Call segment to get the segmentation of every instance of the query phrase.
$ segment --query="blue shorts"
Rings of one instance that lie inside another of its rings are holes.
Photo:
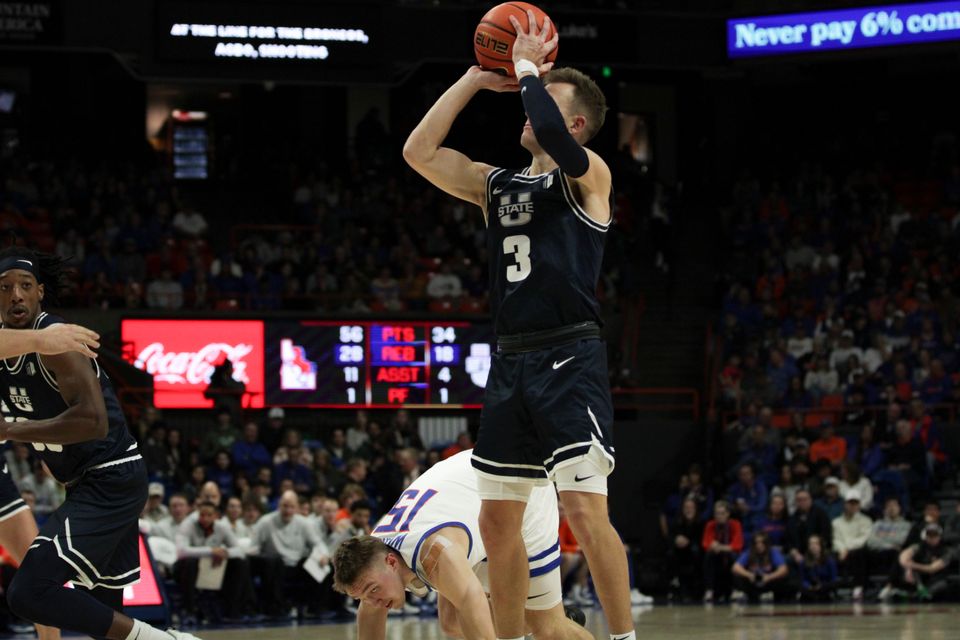
[[[589,338],[566,344],[520,353],[498,352],[492,357],[477,442],[471,461],[478,473],[495,479],[544,482],[553,477],[554,470],[580,461],[592,454],[606,459],[612,472],[614,461],[612,435],[613,409],[609,386],[605,343],[599,339]]]
[[[76,570],[77,576],[73,581],[89,588],[103,587],[119,589],[139,581],[140,571],[138,519],[147,499],[147,474],[143,459],[131,461],[86,472],[74,486],[68,487],[65,501],[43,525],[28,555],[36,548],[48,544],[54,545],[58,556]]]

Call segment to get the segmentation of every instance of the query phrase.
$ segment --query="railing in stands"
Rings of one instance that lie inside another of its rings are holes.
[[[798,409],[779,409],[773,411],[773,417],[772,426],[780,428],[789,428],[792,424],[792,415],[797,414],[803,415],[803,427],[808,428],[819,426],[824,419],[829,419],[835,427],[841,425],[841,416],[854,408],[838,406],[839,407],[821,407]],[[925,407],[930,414],[947,416],[950,423],[954,423],[957,415],[957,406],[950,404],[936,404]],[[721,425],[725,426],[740,418],[742,412],[734,410],[721,411]],[[875,419],[887,411],[887,405],[871,405],[861,407]]]
[[[246,234],[265,233],[276,233],[289,232],[305,239],[314,233],[322,232],[323,227],[316,225],[263,224],[239,224],[231,227],[230,232],[230,245],[231,249],[236,250],[240,241],[242,236]]]
[[[612,392],[615,408],[633,410],[640,412],[673,412],[689,414],[695,422],[700,419],[700,392],[693,388],[614,388]],[[121,404],[128,413],[133,413],[141,410],[147,406],[153,393],[153,389],[148,387],[123,387],[116,390]],[[242,406],[247,409],[250,405],[253,394],[245,392]]]
[[[116,391],[118,399],[124,409],[129,412],[132,410],[139,410],[147,406],[151,401],[154,391],[153,387],[118,387]],[[251,392],[242,392],[241,407],[248,410],[252,404],[253,398],[260,394]],[[183,391],[192,395],[197,392],[193,389]],[[165,394],[177,393],[166,389]]]
[[[635,410],[639,412],[670,412],[689,413],[694,421],[699,421],[700,413],[700,392],[693,388],[616,388],[612,390],[615,408]]]

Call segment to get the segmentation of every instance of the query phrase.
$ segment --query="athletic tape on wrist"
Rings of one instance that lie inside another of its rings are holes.
[[[527,59],[521,59],[515,63],[515,73],[518,79],[520,78],[522,73],[529,72],[534,73],[534,76],[539,77],[539,69],[535,63]]]

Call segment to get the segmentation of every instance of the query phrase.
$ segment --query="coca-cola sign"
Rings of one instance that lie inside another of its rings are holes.
[[[151,320],[127,319],[122,321],[123,358],[134,366],[150,374],[154,382],[154,403],[157,408],[210,408],[213,402],[203,396],[215,367],[227,360],[233,364],[233,378],[245,384],[244,407],[263,408],[264,366],[263,321],[241,320]]]

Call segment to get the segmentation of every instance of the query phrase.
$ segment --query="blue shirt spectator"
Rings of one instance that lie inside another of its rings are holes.
[[[950,402],[952,390],[952,382],[950,376],[946,374],[942,361],[938,359],[933,359],[930,364],[930,374],[919,386],[920,397],[927,406]]]
[[[761,480],[756,479],[753,468],[749,465],[742,465],[738,470],[738,481],[731,486],[728,492],[728,500],[733,506],[735,514],[742,522],[746,532],[751,532],[755,530],[758,518],[762,516],[767,506],[768,494],[767,488]]]
[[[223,496],[230,496],[234,494],[233,485],[234,475],[231,466],[231,460],[230,455],[226,450],[222,450],[216,453],[214,460],[214,464],[208,470],[206,476],[206,480],[217,484]]]
[[[307,466],[298,461],[301,451],[295,448],[290,451],[290,458],[274,466],[273,478],[275,485],[278,489],[283,481],[288,479],[292,481],[294,486],[294,490],[299,493],[311,493],[315,487],[315,478],[311,469]]]
[[[829,590],[837,584],[837,563],[830,554],[819,560],[812,559],[808,555],[800,566],[800,584],[805,589]]]
[[[766,534],[772,548],[782,549],[785,543],[788,518],[787,504],[785,496],[775,491],[769,496],[769,505],[767,511],[757,519],[757,527],[756,532],[762,532]]]
[[[783,353],[777,349],[773,349],[770,353],[767,368],[767,376],[774,395],[778,399],[782,399],[786,394],[790,387],[790,382],[792,378],[799,377],[800,373],[792,357]]]
[[[242,439],[237,441],[232,445],[231,452],[235,467],[249,477],[253,476],[260,467],[272,465],[272,457],[264,445],[258,441],[259,433],[258,425],[254,422],[248,422],[244,427]]]
[[[784,558],[781,552],[776,548],[771,546],[769,550],[769,558],[767,562],[758,563],[751,560],[751,549],[743,551],[737,559],[736,563],[748,570],[756,574],[757,573],[765,575],[772,573],[785,564]]]
[[[852,442],[848,450],[848,458],[858,463],[864,476],[872,479],[884,466],[885,460],[885,453],[876,439],[874,427],[869,424],[862,427],[859,440]]]

